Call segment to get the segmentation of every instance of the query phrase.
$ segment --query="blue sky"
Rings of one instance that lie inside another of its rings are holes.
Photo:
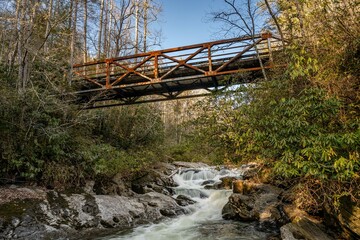
[[[219,37],[215,36],[219,26],[211,21],[209,14],[220,9],[224,6],[223,0],[159,0],[162,4],[162,11],[160,19],[160,27],[162,30],[162,41],[161,48],[168,48],[199,43],[219,39]]]

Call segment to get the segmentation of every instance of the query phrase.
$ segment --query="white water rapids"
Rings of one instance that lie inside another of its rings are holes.
[[[198,203],[185,207],[189,210],[189,214],[179,216],[175,218],[164,221],[160,223],[141,226],[133,229],[130,233],[116,235],[102,239],[113,240],[120,240],[124,239],[139,240],[195,240],[202,239],[206,240],[215,239],[227,240],[234,239],[254,240],[261,239],[266,239],[266,233],[256,231],[254,225],[249,223],[245,223],[230,221],[226,221],[222,219],[221,213],[223,206],[227,203],[228,199],[232,192],[231,190],[205,190],[203,185],[204,181],[219,182],[221,177],[230,176],[240,176],[241,172],[237,170],[224,170],[218,171],[213,168],[204,168],[200,169],[189,169],[181,171],[173,176],[174,181],[179,185],[174,189],[177,195],[186,195]]]

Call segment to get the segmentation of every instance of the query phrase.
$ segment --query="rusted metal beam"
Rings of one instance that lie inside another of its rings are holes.
[[[73,75],[78,76],[73,79],[73,84],[76,84],[76,94],[81,98],[88,99],[91,94],[97,92],[114,90],[116,94],[110,95],[115,98],[124,99],[136,99],[142,96],[156,94],[158,93],[171,95],[173,90],[180,91],[184,91],[194,89],[224,86],[219,81],[225,76],[245,72],[256,72],[261,70],[255,49],[255,45],[260,53],[260,60],[266,63],[264,67],[266,69],[277,67],[273,65],[273,52],[280,48],[279,39],[275,38],[271,33],[263,33],[252,37],[248,36],[203,43],[174,48],[167,49],[107,59],[80,64],[73,65]],[[126,93],[125,90],[130,92]]]

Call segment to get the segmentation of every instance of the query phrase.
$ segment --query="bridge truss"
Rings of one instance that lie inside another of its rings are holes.
[[[280,39],[269,32],[251,37],[246,36],[238,38],[229,39],[149,52],[74,65],[72,69],[72,83],[78,103],[85,104],[86,108],[97,108],[118,105],[125,105],[185,98],[204,96],[214,91],[225,88],[230,85],[251,82],[261,76],[261,62],[264,69],[273,68],[272,54],[281,48]],[[199,89],[206,89],[200,93],[192,93]]]

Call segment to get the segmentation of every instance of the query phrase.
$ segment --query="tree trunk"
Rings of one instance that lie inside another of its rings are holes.
[[[44,52],[47,53],[48,51],[48,43],[47,39],[50,32],[50,25],[52,17],[53,1],[54,0],[49,0],[48,11],[46,27],[45,32]]]
[[[103,22],[103,32],[104,30],[103,37],[103,53],[106,58],[108,54],[107,47],[108,43],[107,42],[107,35],[108,26],[109,14],[108,1],[110,0],[106,0],[104,7],[104,12],[105,14]]]
[[[17,46],[18,48],[17,53],[18,51],[18,77],[17,88],[20,93],[23,91],[23,87],[25,72],[24,59],[25,53],[24,55],[25,49],[25,42],[24,38],[25,30],[25,16],[26,12],[27,0],[22,0],[21,3],[19,11],[19,17],[18,21],[19,21],[18,42]]]
[[[22,20],[21,21],[21,17],[19,14],[22,12],[20,11],[22,4],[22,0],[17,0],[16,3],[16,9],[15,16],[16,20],[15,20],[13,40],[15,42],[12,52],[11,49],[9,55],[8,59],[9,67],[8,72],[10,72],[12,71],[15,60],[18,53],[19,44],[20,38],[19,33],[20,35],[20,28]],[[9,45],[10,47],[10,42]]]
[[[69,79],[68,79],[70,86],[71,84],[72,73],[73,69],[74,61],[75,43],[76,42],[77,20],[78,0],[74,0],[72,12],[72,25],[70,49],[70,68]]]
[[[274,22],[281,37],[282,44],[284,47],[284,38],[283,33],[280,26],[278,21],[274,13],[273,12],[269,3],[268,0],[264,0],[267,7],[269,13]]]
[[[143,33],[144,42],[143,43],[143,51],[146,52],[147,50],[147,33],[148,29],[147,31],[148,19],[148,13],[149,5],[148,0],[145,0],[144,3],[144,18],[143,16],[144,20]]]
[[[89,0],[84,0],[84,4],[83,27],[84,34],[83,43],[83,60],[85,64],[87,61],[87,11],[88,13],[87,5],[87,1]]]
[[[99,27],[98,44],[98,58],[102,57],[101,56],[101,47],[102,39],[103,23],[104,6],[104,0],[101,0],[100,11]]]
[[[107,57],[111,57],[112,53],[111,52],[111,39],[112,34],[113,18],[114,2],[113,0],[110,0],[109,19],[110,17],[109,21],[107,33],[108,33],[107,40]]]
[[[139,42],[139,38],[138,34],[139,30],[139,4],[138,0],[135,0],[135,54],[139,53],[138,52]]]

